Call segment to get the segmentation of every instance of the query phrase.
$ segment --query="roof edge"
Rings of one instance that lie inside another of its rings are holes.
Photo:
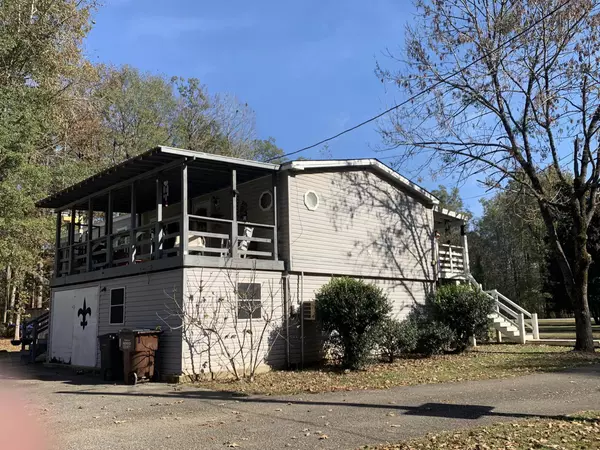
[[[281,165],[280,170],[285,170],[300,171],[308,169],[333,169],[369,167],[383,176],[396,182],[403,186],[411,192],[434,205],[439,205],[439,201],[434,195],[376,159],[371,158],[367,159],[335,160],[300,160],[288,162]]]

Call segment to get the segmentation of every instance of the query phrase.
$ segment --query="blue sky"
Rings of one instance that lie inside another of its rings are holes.
[[[213,92],[231,93],[249,104],[256,112],[258,135],[263,138],[274,137],[278,145],[287,152],[312,144],[382,111],[393,104],[398,92],[383,85],[374,74],[376,62],[393,67],[383,53],[386,48],[401,52],[405,24],[412,20],[414,12],[410,0],[372,0],[368,2],[353,0],[342,2],[306,0],[302,2],[292,2],[265,0],[249,1],[205,2],[189,0],[107,0],[94,16],[96,23],[86,42],[86,53],[93,62],[131,65],[148,72],[198,78]],[[378,157],[388,164],[390,153],[378,154],[375,150],[381,142],[374,123],[329,143],[329,147],[307,151],[304,156],[341,158]],[[472,180],[461,186],[462,197],[473,212],[480,214],[479,196],[485,192]],[[441,183],[451,188],[456,182],[450,179],[433,180],[425,175],[420,184],[431,190]],[[399,168],[400,172],[417,181],[409,168]]]

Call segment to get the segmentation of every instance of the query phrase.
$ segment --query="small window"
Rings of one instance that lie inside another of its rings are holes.
[[[304,201],[305,205],[309,210],[313,211],[317,209],[319,205],[319,198],[316,192],[310,190],[305,193],[304,197]]]
[[[262,317],[261,310],[261,283],[238,283],[238,319],[259,319]]]
[[[259,199],[259,205],[262,210],[265,211],[271,210],[271,209],[273,205],[273,196],[271,192],[269,191],[264,191],[261,195]]]
[[[124,324],[124,308],[125,292],[125,288],[117,288],[111,290],[110,301],[109,323],[111,324],[120,325]]]

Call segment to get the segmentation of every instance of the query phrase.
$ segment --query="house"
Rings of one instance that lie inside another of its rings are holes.
[[[272,164],[159,146],[36,203],[38,207],[53,209],[56,216],[56,257],[52,287],[48,360],[92,368],[99,365],[97,336],[125,328],[162,328],[159,370],[164,375],[217,372],[245,370],[249,367],[286,367],[306,364],[321,357],[320,338],[314,319],[314,293],[334,276],[358,277],[383,288],[392,301],[394,314],[401,319],[441,280],[463,280],[468,273],[467,238],[456,233],[464,223],[464,216],[438,207],[439,201],[431,194],[375,159],[284,162]],[[446,242],[445,236],[454,236],[455,240]]]

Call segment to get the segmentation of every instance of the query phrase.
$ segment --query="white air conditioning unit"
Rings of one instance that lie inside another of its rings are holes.
[[[302,304],[302,308],[303,320],[308,321],[314,321],[316,318],[315,306],[315,302],[313,301],[309,301],[307,302],[303,302]]]

